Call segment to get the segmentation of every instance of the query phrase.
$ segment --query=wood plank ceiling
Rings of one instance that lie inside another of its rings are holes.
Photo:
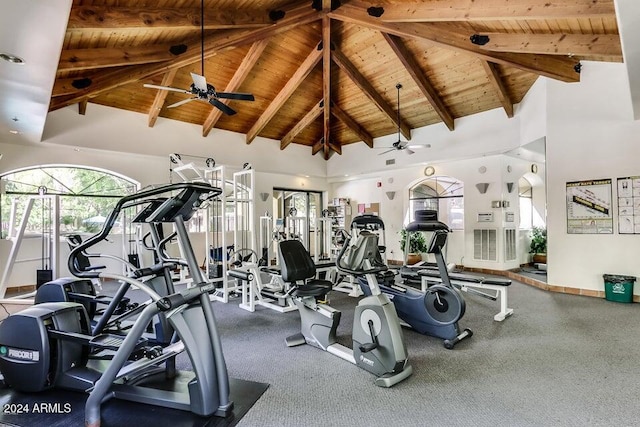
[[[74,0],[49,110],[79,104],[79,114],[90,114],[87,102],[148,114],[149,127],[159,120],[171,119],[201,125],[204,138],[215,128],[244,133],[248,145],[258,136],[279,140],[282,150],[292,143],[309,146],[312,154],[322,153],[325,159],[341,151],[344,145],[363,142],[373,148],[373,138],[396,133],[399,125],[404,140],[411,139],[411,129],[441,122],[454,132],[455,119],[495,108],[503,108],[507,117],[513,117],[513,105],[520,102],[539,75],[569,83],[579,81],[580,60],[622,62],[622,55],[613,0],[424,0],[420,1],[304,0],[204,0],[203,39],[201,46],[201,0]],[[228,116],[206,102],[190,102],[175,108],[166,108],[188,95],[143,87],[145,83],[188,89],[192,83],[190,72],[200,74],[203,65],[207,81],[219,90],[253,93],[255,101],[226,101],[238,114]],[[401,83],[399,115],[396,84]]]

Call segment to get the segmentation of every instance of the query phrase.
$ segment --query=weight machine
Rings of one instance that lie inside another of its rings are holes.
[[[235,209],[234,194],[236,190],[230,187],[234,181],[234,175],[226,166],[222,165],[205,171],[205,180],[212,185],[223,190],[219,196],[211,201],[211,205],[207,210],[205,246],[207,252],[205,256],[205,269],[207,277],[216,284],[217,291],[213,293],[214,298],[222,302],[227,303],[231,294],[240,290],[235,281],[229,281],[228,274],[230,257],[235,248],[235,233],[233,229],[235,222],[235,213],[232,217],[232,213]]]
[[[60,251],[59,246],[60,232],[59,228],[60,214],[60,203],[58,195],[46,195],[44,190],[42,195],[28,197],[21,220],[16,231],[15,227],[17,214],[17,200],[12,202],[7,240],[11,240],[12,244],[0,285],[0,298],[4,298],[15,265],[17,264],[41,262],[42,270],[51,270],[51,278],[57,278],[59,274],[59,263]],[[46,214],[49,221],[46,231],[42,229],[38,236],[29,235],[27,231],[29,220],[34,213],[34,207],[38,201],[41,205],[42,222]],[[25,240],[35,237],[41,237],[41,257],[27,258],[20,258],[22,246]]]

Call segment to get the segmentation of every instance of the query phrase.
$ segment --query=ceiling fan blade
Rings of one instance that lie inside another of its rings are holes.
[[[390,152],[396,151],[396,148],[393,148],[389,149],[381,153],[379,153],[379,155],[383,155],[386,154]]]
[[[224,113],[228,115],[233,115],[237,112],[230,107],[218,100],[214,98],[210,98],[212,99],[209,99],[209,103],[214,106],[221,110]]]
[[[182,100],[167,106],[167,108],[174,108],[185,104],[191,101],[199,99],[196,97],[191,97],[193,98],[188,98],[184,100]]]
[[[226,99],[241,100],[248,101],[254,101],[255,99],[253,95],[253,94],[248,93],[226,92],[216,92],[216,96],[217,98]]]
[[[416,152],[412,150],[407,147],[405,147],[405,152],[409,155],[411,155],[415,153]]]
[[[166,86],[162,86],[150,84],[144,84],[143,86],[147,88],[152,88],[156,89],[165,90],[183,93],[188,94],[192,93],[191,92],[187,90],[170,87]]]
[[[430,148],[430,144],[410,144],[405,147],[407,147],[411,149],[415,149]]]
[[[206,92],[208,90],[207,85],[206,78],[203,76],[194,73],[190,73],[195,86],[197,88],[202,91]]]

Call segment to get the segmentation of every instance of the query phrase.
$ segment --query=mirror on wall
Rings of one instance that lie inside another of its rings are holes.
[[[506,197],[517,204],[513,210],[514,216],[514,227],[517,232],[517,259],[519,264],[525,266],[522,271],[533,275],[536,280],[546,281],[546,208],[547,204],[546,177],[546,139],[543,137],[504,153],[504,176]]]
[[[274,188],[273,193],[273,200],[274,226],[278,239],[296,239],[302,241],[304,245],[310,252],[313,257],[317,248],[316,241],[319,230],[316,230],[316,219],[321,217],[322,209],[322,193],[318,192],[278,188]]]

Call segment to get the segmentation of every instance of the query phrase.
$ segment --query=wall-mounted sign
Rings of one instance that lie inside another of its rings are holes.
[[[505,222],[515,222],[515,216],[514,212],[505,212]]]
[[[613,234],[612,194],[612,179],[601,179],[599,180],[593,180],[570,182],[566,182],[567,224],[567,230],[568,234]]]
[[[491,212],[488,212],[484,213],[478,213],[477,216],[477,221],[480,222],[493,222],[493,213]]]

